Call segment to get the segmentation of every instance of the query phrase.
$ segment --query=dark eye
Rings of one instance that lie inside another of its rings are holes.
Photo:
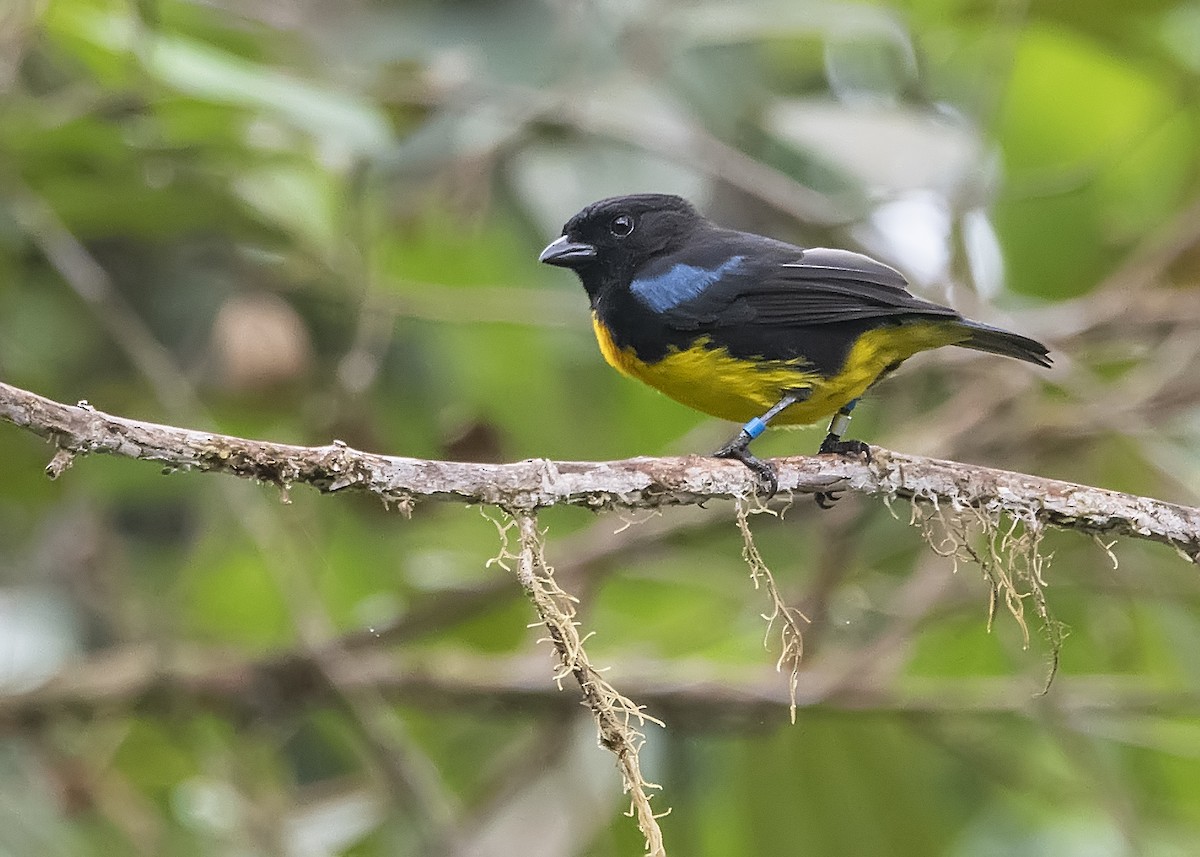
[[[635,224],[633,218],[628,215],[618,215],[612,219],[609,225],[610,232],[615,236],[621,238],[625,237],[632,233]]]

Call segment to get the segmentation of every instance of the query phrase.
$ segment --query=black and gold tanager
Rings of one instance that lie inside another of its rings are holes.
[[[901,273],[866,256],[840,249],[806,249],[762,236],[721,228],[704,218],[684,199],[671,195],[641,194],[600,200],[568,220],[561,235],[540,254],[542,262],[575,270],[590,299],[595,333],[605,360],[620,372],[643,381],[684,404],[711,415],[745,423],[741,431],[714,455],[739,459],[761,477],[772,494],[777,486],[774,468],[749,453],[748,445],[771,424],[806,424],[834,417],[819,452],[870,456],[866,443],[842,438],[857,400],[876,382],[918,352],[951,344],[1050,366],[1047,347],[1032,339],[964,318],[955,310],[912,296]]]

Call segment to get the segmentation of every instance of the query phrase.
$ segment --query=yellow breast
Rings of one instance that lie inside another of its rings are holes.
[[[605,325],[593,314],[593,325],[602,355],[608,363],[623,374],[640,380],[683,404],[716,417],[741,422],[762,414],[782,397],[784,390],[807,388],[812,392],[808,400],[795,404],[777,416],[772,424],[808,424],[830,416],[845,404],[863,394],[887,368],[921,351],[963,340],[964,334],[943,322],[883,327],[866,332],[854,343],[842,369],[831,377],[822,376],[800,361],[745,360],[734,357],[724,348],[712,347],[709,337],[700,337],[684,350],[673,349],[662,359],[650,364],[639,360],[631,348],[619,349]]]

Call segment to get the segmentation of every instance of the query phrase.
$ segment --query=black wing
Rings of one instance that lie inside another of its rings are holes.
[[[1036,340],[963,318],[957,311],[916,297],[908,292],[901,273],[864,255],[843,250],[820,248],[805,250],[774,242],[759,247],[766,252],[743,255],[746,263],[720,277],[700,294],[662,314],[663,322],[682,334],[705,333],[736,356],[784,360],[801,359],[825,375],[838,371],[857,336],[874,327],[924,320],[951,321],[964,332],[959,346],[1006,356],[1049,367],[1048,349]]]
[[[783,258],[748,257],[746,265],[726,275],[694,299],[679,305],[666,315],[669,325],[684,330],[741,325],[780,327],[806,327],[867,320],[931,318],[960,320],[961,316],[955,310],[917,298],[906,290],[906,280],[898,271],[861,254],[839,249],[811,248]]]

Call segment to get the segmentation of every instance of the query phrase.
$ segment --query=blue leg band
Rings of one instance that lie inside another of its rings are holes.
[[[861,400],[859,398],[855,398],[842,407],[840,410],[845,413],[848,414],[853,411],[853,410],[859,402]]]
[[[754,417],[745,424],[742,430],[751,439],[757,438],[766,430],[767,424],[758,417]]]

